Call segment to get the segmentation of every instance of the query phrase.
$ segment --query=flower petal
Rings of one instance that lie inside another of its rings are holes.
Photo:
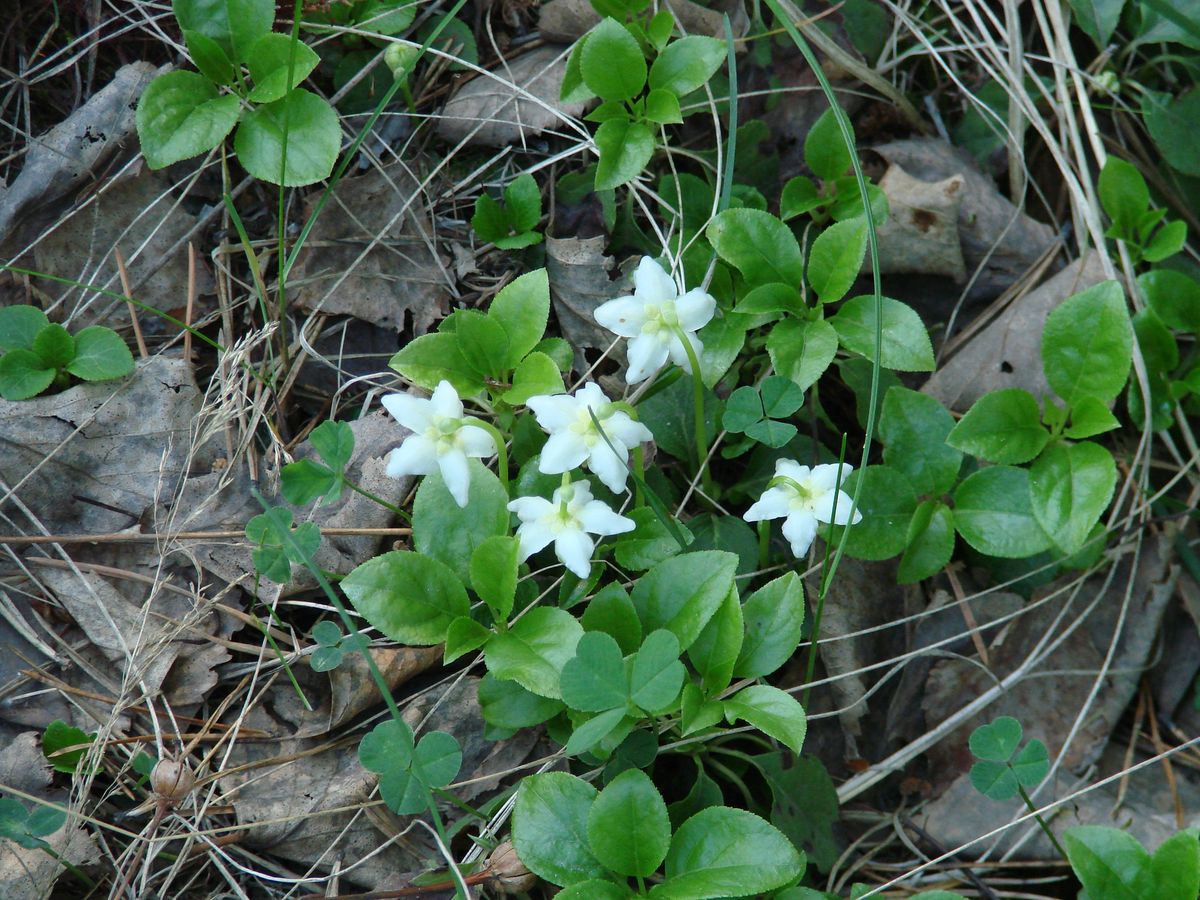
[[[852,499],[845,491],[837,490],[828,492],[817,497],[813,503],[813,512],[819,522],[838,525],[855,524],[863,519],[860,510],[854,510],[854,520],[850,521],[850,512],[852,504]]]
[[[430,397],[431,409],[435,415],[451,418],[463,418],[463,405],[456,390],[450,382],[442,380],[435,389]]]
[[[550,529],[531,520],[518,528],[517,535],[519,542],[519,554],[522,561],[547,546],[554,538],[553,534]]]
[[[582,464],[588,455],[588,447],[580,435],[568,431],[559,431],[551,435],[543,447],[540,455],[538,469],[545,474],[559,474],[573,470]]]
[[[794,460],[784,459],[780,459],[776,461],[775,476],[788,478],[803,486],[805,482],[810,476],[810,471],[809,467],[801,465]]]
[[[783,517],[789,515],[791,511],[791,501],[794,495],[794,491],[781,487],[773,487],[768,489],[761,495],[760,499],[747,510],[743,517],[747,521],[758,521]]]
[[[389,456],[386,472],[388,476],[395,478],[408,475],[425,475],[437,470],[436,444],[422,435],[415,434],[409,436],[400,446],[393,450]]]
[[[608,418],[603,424],[606,433],[612,441],[619,441],[628,447],[636,446],[636,445],[653,439],[653,435],[645,425],[632,419],[627,413],[617,412]]]
[[[809,487],[816,493],[822,493],[834,490],[853,470],[853,466],[846,464],[822,464],[814,467],[809,478]],[[841,476],[839,480],[839,470]]]
[[[678,336],[672,335],[669,346],[669,350],[672,361],[690,375],[691,369],[690,359],[684,346]],[[691,344],[698,361],[703,353],[703,344],[695,334],[685,331],[685,336]]]
[[[791,514],[785,521],[782,527],[783,536],[790,542],[793,553],[797,558],[803,557],[807,552],[815,537],[817,528],[817,519],[813,514],[807,511],[799,511]]]
[[[613,445],[618,452],[614,452],[605,442],[599,442],[592,447],[587,459],[587,468],[596,475],[605,486],[615,493],[620,494],[625,491],[628,471],[627,464],[628,454],[620,442],[614,440]]]
[[[676,283],[657,261],[650,257],[643,257],[633,277],[635,288],[635,296],[643,302],[652,302],[656,303],[677,297],[678,291]]]
[[[383,396],[380,401],[384,407],[400,425],[414,432],[422,432],[429,426],[432,412],[429,400],[402,393],[398,393]]]
[[[545,430],[549,432],[568,427],[573,424],[578,414],[579,404],[575,398],[565,394],[559,395],[541,395],[529,398],[525,405],[533,411],[539,425]]]
[[[554,504],[544,498],[535,496],[517,497],[507,504],[508,511],[515,512],[522,522],[533,522],[554,510]]]
[[[557,557],[567,568],[580,578],[586,580],[590,574],[591,564],[590,559],[595,543],[579,528],[567,528],[560,532],[554,541],[555,545],[554,550]]]
[[[621,337],[632,338],[640,334],[646,320],[644,302],[634,297],[625,296],[608,301],[595,309],[593,316],[601,326]]]
[[[592,500],[577,514],[577,518],[587,532],[604,536],[623,533],[633,530],[637,525],[634,521],[615,512],[602,501],[598,500]]]
[[[470,483],[471,479],[468,459],[462,450],[455,447],[440,454],[438,458],[438,465],[447,489],[460,508],[464,508],[468,505]]]
[[[676,301],[676,307],[679,323],[685,331],[694,332],[706,325],[713,317],[716,307],[716,301],[711,295],[701,289],[697,288],[689,291]]]
[[[635,384],[647,379],[665,363],[668,356],[667,344],[662,341],[655,335],[640,334],[628,342],[627,349],[628,365],[625,378],[628,384]]]
[[[463,425],[455,434],[457,444],[468,457],[485,458],[497,453],[493,436],[486,430],[474,425]]]

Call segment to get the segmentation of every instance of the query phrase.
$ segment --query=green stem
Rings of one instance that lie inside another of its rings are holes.
[[[493,439],[497,450],[498,470],[499,477],[507,494],[509,487],[509,471],[506,444],[506,437],[500,430],[490,423],[474,417],[467,417],[462,420],[464,424],[470,424],[481,428],[488,432]]]
[[[807,709],[815,667],[819,641],[820,626],[825,601],[835,568],[829,565],[832,544],[826,543],[816,609],[814,613],[813,625],[808,656],[806,663],[805,688],[800,704]],[[835,485],[834,501],[830,516],[831,521],[836,520],[837,502],[841,480],[841,474],[846,448],[846,437],[843,433]]]
[[[1069,863],[1070,861],[1066,852],[1057,839],[1042,816],[1038,813],[1035,805],[1024,788],[1018,782],[1017,789],[1022,799],[1038,824],[1060,856]],[[1012,770],[1011,762],[1007,766]]]
[[[343,476],[344,483],[352,490],[362,496],[391,511],[407,524],[411,525],[411,517],[404,510],[369,491],[359,485],[350,479]]]
[[[635,507],[641,507],[645,505],[645,499],[642,487],[645,476],[645,467],[644,450],[642,445],[638,444],[633,450],[633,458],[636,471],[634,503]]]
[[[769,546],[770,524],[769,520],[764,519],[757,522],[758,544],[758,565],[759,569],[767,569],[769,562]]]
[[[706,462],[708,448],[704,406],[704,385],[699,361],[694,348],[687,335],[679,325],[674,325],[673,329],[677,338],[681,341],[686,353],[692,373],[694,417],[694,431],[699,473],[705,494],[711,497],[714,493],[710,475]]]
[[[83,872],[75,865],[70,862],[63,856],[43,842],[40,847],[42,850],[64,867],[73,875],[81,881],[90,891],[94,891],[98,888],[96,882]]]

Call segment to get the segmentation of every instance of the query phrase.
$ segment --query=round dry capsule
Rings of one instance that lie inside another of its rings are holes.
[[[488,867],[492,875],[491,885],[503,894],[512,895],[528,892],[535,886],[538,880],[537,876],[528,870],[517,854],[511,841],[506,840],[497,845],[491,853],[488,860]]]
[[[195,776],[186,761],[180,758],[168,756],[158,760],[151,773],[150,781],[153,792],[161,800],[176,804],[188,796],[195,787]]]

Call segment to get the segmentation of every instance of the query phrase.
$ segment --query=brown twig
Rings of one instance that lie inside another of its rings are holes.
[[[80,534],[0,536],[0,545],[9,544],[19,545],[61,543],[105,543],[136,542],[177,539],[184,540],[199,540],[245,538],[244,530],[189,531],[174,533],[149,532],[143,533],[116,532],[99,534]],[[408,536],[413,532],[410,527],[348,528],[321,528],[321,534],[339,536],[359,535]]]
[[[145,359],[149,357],[148,350],[140,326],[135,307],[131,299],[126,299],[126,303],[130,316],[133,329],[141,358]],[[114,254],[122,287],[126,297],[131,298],[132,294],[124,257],[119,247],[114,247]]]

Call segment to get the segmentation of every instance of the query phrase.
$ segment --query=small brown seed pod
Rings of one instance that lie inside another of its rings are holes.
[[[159,800],[175,805],[188,796],[195,787],[195,777],[190,767],[184,759],[168,756],[159,760],[151,772],[150,781],[152,789]]]
[[[488,861],[488,867],[492,875],[491,885],[503,894],[512,895],[528,892],[536,885],[538,878],[525,865],[520,859],[511,841],[506,840],[497,845],[490,855]]]

